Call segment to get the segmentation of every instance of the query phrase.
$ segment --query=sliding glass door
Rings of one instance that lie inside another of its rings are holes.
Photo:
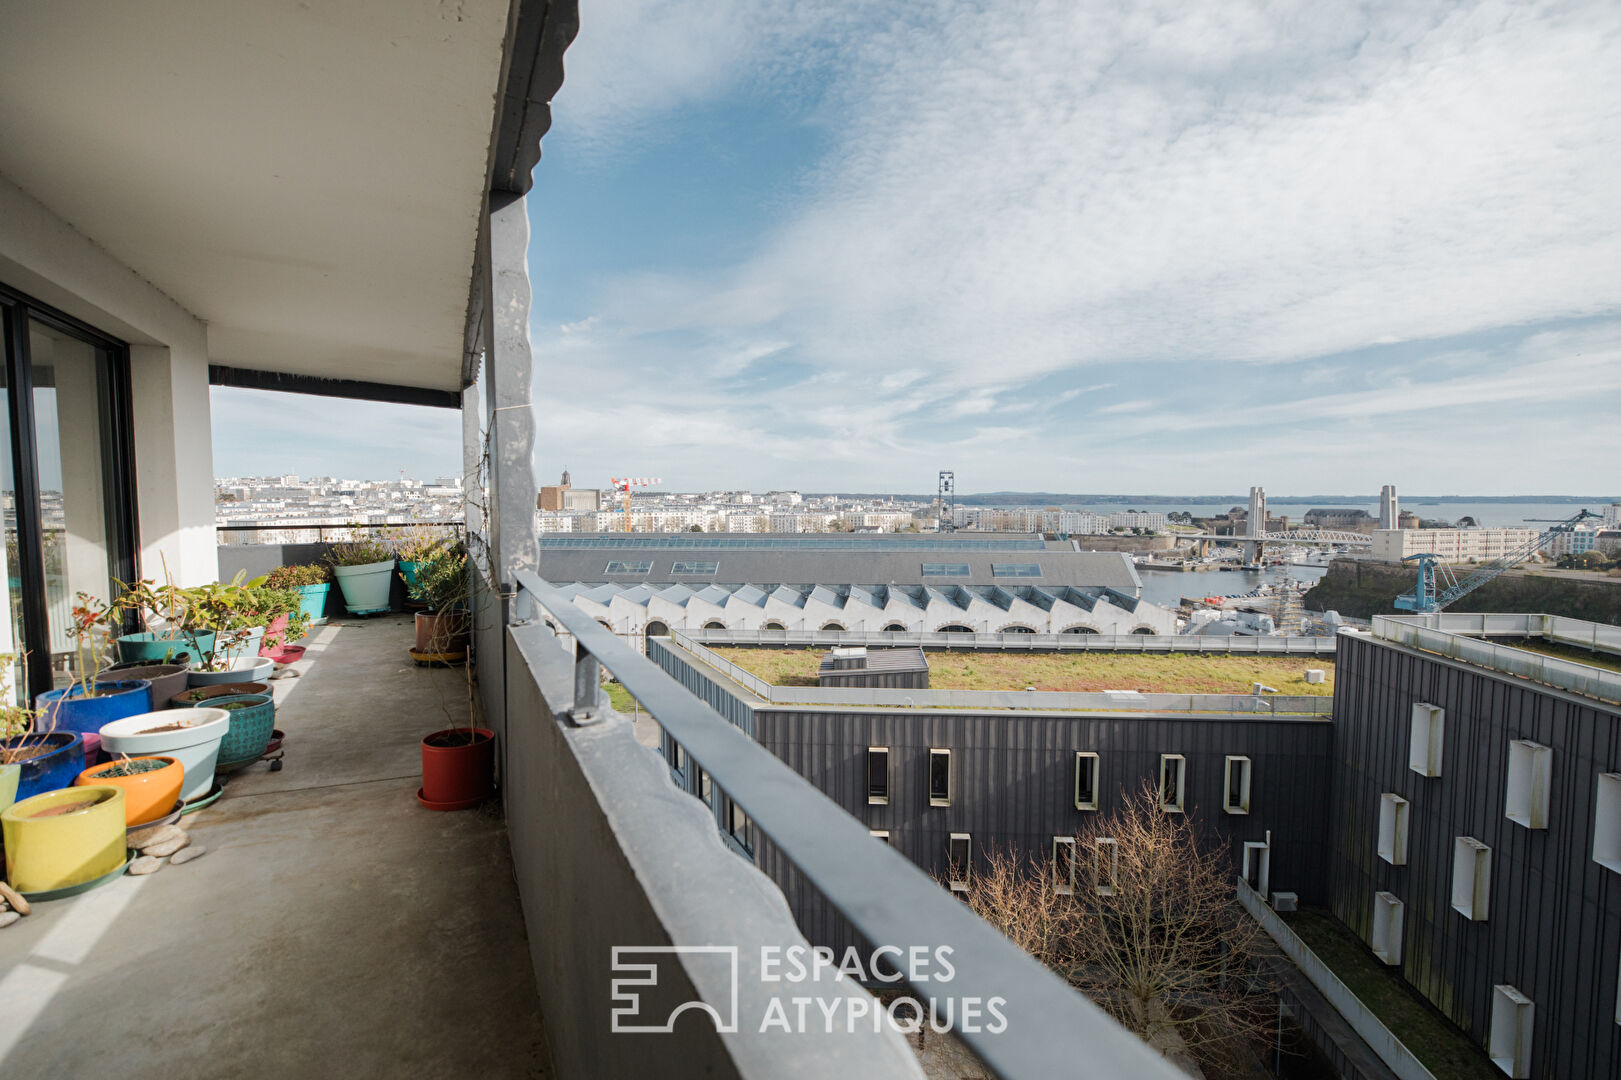
[[[128,350],[122,343],[0,285],[5,328],[5,446],[0,450],[5,519],[4,596],[9,616],[0,627],[0,651],[18,655],[15,685],[30,696],[67,683],[77,675],[79,662],[69,631],[76,594],[85,593],[105,601],[112,597],[115,581],[135,578],[135,528]]]

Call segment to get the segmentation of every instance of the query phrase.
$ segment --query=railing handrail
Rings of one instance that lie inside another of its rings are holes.
[[[945,690],[912,688],[776,686],[713,652],[684,631],[672,630],[669,636],[674,645],[771,704],[959,709],[1017,709],[1090,712],[1162,712],[1290,717],[1332,716],[1333,698],[1327,695],[1182,694],[1119,691],[1078,692],[1005,690],[1001,691]]]
[[[1376,616],[1373,621],[1373,636],[1610,703],[1621,703],[1621,674],[1576,662],[1491,642],[1478,635],[1539,636],[1608,652],[1621,649],[1621,628],[1564,617],[1536,614],[1432,613],[1406,616]]]
[[[693,640],[730,644],[867,645],[878,647],[916,646],[936,649],[989,648],[1036,651],[1101,651],[1155,653],[1205,653],[1245,655],[1333,655],[1337,639],[1333,636],[1309,635],[1281,636],[1005,633],[972,633],[929,631],[876,631],[763,629],[741,630],[706,628],[681,631]]]
[[[1004,997],[1007,1023],[1002,1034],[964,1030],[959,1035],[998,1076],[1034,1080],[1072,1074],[1083,1061],[1098,1075],[1174,1080],[1182,1074],[1099,1008],[1009,941],[891,847],[874,842],[864,826],[830,798],[574,604],[570,597],[531,572],[517,571],[514,619],[531,619],[530,600],[542,608],[576,640],[576,711],[597,709],[600,692],[594,668],[599,661],[798,869],[868,942],[902,949],[951,947],[952,981],[907,981],[921,1001],[954,1001],[958,985],[981,998]]]
[[[382,523],[333,521],[327,522],[285,523],[273,524],[217,524],[213,527],[218,531],[292,531],[314,529],[356,528],[361,529],[406,529],[418,527],[464,529],[466,524],[461,521],[422,521]]]
[[[1357,996],[1302,939],[1267,906],[1265,901],[1244,879],[1238,878],[1237,889],[1239,901],[1309,981],[1314,985],[1388,1068],[1402,1080],[1435,1080],[1434,1076],[1405,1045]]]

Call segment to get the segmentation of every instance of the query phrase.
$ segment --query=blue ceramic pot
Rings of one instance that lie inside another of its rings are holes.
[[[180,653],[187,653],[187,663],[201,663],[205,655],[212,655],[216,634],[212,631],[199,631],[176,636],[146,632],[125,635],[116,640],[120,661],[126,663],[137,662],[160,663],[181,662],[177,659]]]
[[[19,736],[4,740],[3,745],[9,747],[41,740],[53,748],[49,751],[21,762],[16,798],[19,802],[34,795],[71,786],[77,775],[85,769],[84,748],[81,735],[76,732],[57,731],[41,736]]]
[[[65,689],[48,691],[38,696],[35,704],[43,718],[54,720],[54,730],[87,733],[98,732],[103,725],[125,717],[153,711],[151,682],[144,679],[97,681],[97,696],[83,697],[78,683]]]
[[[326,605],[331,587],[331,582],[312,585],[299,586],[298,590],[301,596],[301,614],[313,622],[324,622]]]

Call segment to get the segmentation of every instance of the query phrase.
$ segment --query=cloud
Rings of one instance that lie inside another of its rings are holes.
[[[1150,420],[1224,433],[1234,446],[1272,446],[1246,423],[1301,427],[1284,456],[1290,471],[1351,468],[1344,450],[1312,447],[1312,426],[1357,422],[1365,439],[1422,415],[1426,432],[1480,438],[1456,416],[1513,424],[1518,403],[1598,413],[1617,388],[1601,361],[1576,361],[1568,350],[1596,346],[1548,329],[1590,323],[1607,335],[1621,311],[1621,203],[1610,190],[1621,171],[1621,68],[1608,53],[1621,27],[1617,5],[1387,3],[1340,9],[1307,4],[1061,3],[759,4],[701,0],[600,5],[583,20],[551,138],[576,140],[594,168],[632,169],[639,141],[701,139],[688,115],[728,101],[778,102],[783,124],[815,125],[830,147],[751,246],[718,259],[637,261],[604,274],[570,325],[590,324],[592,347],[568,352],[583,400],[608,396],[639,419],[618,437],[670,451],[659,431],[686,426],[681,462],[787,484],[807,475],[899,483],[982,431],[999,429],[978,466],[996,488],[1015,470],[1049,485],[1104,454],[1109,439],[1146,439]],[[781,352],[816,375],[786,392],[733,384],[757,360]],[[1368,468],[1425,467],[1385,443]],[[1088,397],[1116,387],[1124,400],[1089,409]],[[1162,487],[1187,476],[1186,463],[1165,469]],[[994,425],[1021,409],[1027,425]],[[569,431],[593,411],[572,408]]]

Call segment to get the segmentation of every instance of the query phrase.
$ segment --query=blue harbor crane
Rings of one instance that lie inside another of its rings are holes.
[[[1546,530],[1462,579],[1456,579],[1439,554],[1427,553],[1403,557],[1403,562],[1417,562],[1418,576],[1414,591],[1395,597],[1394,604],[1395,609],[1420,613],[1438,612],[1524,561],[1550,542],[1556,535],[1570,531],[1580,521],[1599,516],[1583,508],[1579,513],[1553,524]]]

